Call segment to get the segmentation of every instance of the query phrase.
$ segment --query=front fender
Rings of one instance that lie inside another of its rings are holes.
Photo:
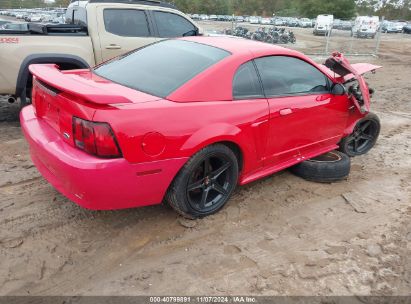
[[[346,126],[344,130],[343,137],[349,136],[349,135],[353,133],[354,129],[358,122],[366,116],[366,114],[358,113],[360,112],[356,111],[350,115],[347,121],[347,122]]]

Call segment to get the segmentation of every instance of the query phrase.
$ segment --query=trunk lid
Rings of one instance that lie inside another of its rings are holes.
[[[358,100],[353,94],[350,94],[350,98],[354,104],[361,113],[365,113],[370,111],[370,94],[368,86],[363,76],[362,75],[368,72],[375,72],[376,69],[381,68],[381,66],[371,65],[373,64],[364,63],[350,64],[348,60],[342,54],[338,52],[334,52],[331,57],[327,59],[324,65],[330,70],[337,75],[332,76],[339,82],[345,83],[355,78],[358,82],[362,97],[362,100]]]
[[[29,67],[30,71],[37,79],[59,91],[69,94],[86,102],[98,105],[109,105],[125,103],[137,103],[155,101],[161,98],[154,96],[114,83],[95,74],[90,70],[80,70],[60,71],[57,65],[53,64],[36,64]]]
[[[96,110],[101,109],[114,109],[121,106],[121,104],[134,104],[153,101],[161,99],[114,83],[98,76],[87,70],[60,71],[56,65],[52,64],[46,65],[30,65],[30,71],[33,75],[33,80],[32,103],[37,117],[45,122],[60,134],[66,142],[74,146],[73,135],[73,116],[87,120],[92,121]]]

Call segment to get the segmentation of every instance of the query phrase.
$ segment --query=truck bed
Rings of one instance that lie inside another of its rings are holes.
[[[28,23],[28,31],[6,30],[0,30],[0,35],[38,35],[61,36],[87,36],[88,34],[87,27],[79,25],[73,24],[48,24],[32,23]]]
[[[54,32],[43,34],[34,32],[25,34],[13,34],[0,32],[0,94],[11,95],[16,94],[16,86],[20,71],[22,66],[26,66],[27,62],[34,56],[39,56],[45,58],[55,58],[50,62],[60,62],[56,58],[60,56],[65,57],[73,57],[80,58],[86,62],[90,67],[95,65],[94,49],[91,38],[86,32],[81,32],[65,33],[64,31],[61,33],[54,33]],[[50,63],[46,60],[41,60],[42,63]]]

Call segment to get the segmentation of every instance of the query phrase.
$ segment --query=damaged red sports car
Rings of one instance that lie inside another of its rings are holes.
[[[370,91],[362,75],[380,67],[369,64],[350,64],[341,54],[335,53],[321,66],[299,52],[264,43],[227,37],[190,37],[159,42],[113,59],[91,70],[60,71],[57,65],[33,65],[29,67],[33,77],[32,104],[21,111],[21,125],[30,146],[32,160],[43,176],[59,191],[73,201],[86,208],[100,210],[129,208],[157,204],[166,201],[181,214],[191,218],[202,217],[216,212],[226,204],[237,184],[243,185],[338,148],[350,156],[362,155],[372,148],[378,138],[379,122],[375,115],[369,113]]]

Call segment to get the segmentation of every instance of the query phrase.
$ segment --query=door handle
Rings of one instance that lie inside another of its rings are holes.
[[[281,116],[284,116],[289,115],[293,113],[292,109],[288,108],[286,109],[279,110],[281,111],[279,112]]]
[[[105,47],[107,49],[121,49],[121,46],[119,46],[121,45],[111,44]]]
[[[325,101],[330,99],[330,96],[328,95],[321,95],[317,97],[316,100],[318,102]]]

